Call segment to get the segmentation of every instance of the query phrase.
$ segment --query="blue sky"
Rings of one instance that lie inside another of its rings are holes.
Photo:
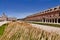
[[[1,16],[3,12],[6,12],[4,13],[10,17],[12,17],[23,18],[29,15],[37,13],[46,9],[54,7],[60,5],[60,0],[0,0],[0,14]]]

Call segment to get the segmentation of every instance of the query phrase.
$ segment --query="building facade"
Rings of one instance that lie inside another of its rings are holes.
[[[39,13],[34,14],[26,17],[26,18],[23,19],[26,21],[38,21],[43,22],[56,23],[60,23],[60,6],[56,6],[58,7],[51,8],[46,10]]]
[[[5,14],[4,12],[0,18],[0,21],[14,21],[18,19],[14,17],[9,17],[5,15]]]

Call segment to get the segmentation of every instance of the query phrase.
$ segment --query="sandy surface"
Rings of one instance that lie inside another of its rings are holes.
[[[33,27],[36,27],[49,32],[54,32],[60,34],[60,28],[56,27],[48,26],[44,25],[32,24]]]

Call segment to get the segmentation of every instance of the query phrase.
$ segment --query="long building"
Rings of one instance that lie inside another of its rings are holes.
[[[58,7],[51,8],[43,11],[39,13],[34,14],[26,17],[26,18],[23,19],[26,21],[38,21],[43,22],[56,23],[60,23],[60,6],[56,6]]]

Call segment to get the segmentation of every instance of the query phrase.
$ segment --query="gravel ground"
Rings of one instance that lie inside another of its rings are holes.
[[[48,26],[44,25],[32,24],[33,27],[35,27],[39,28],[48,32],[52,32],[60,34],[60,28],[56,27]]]

